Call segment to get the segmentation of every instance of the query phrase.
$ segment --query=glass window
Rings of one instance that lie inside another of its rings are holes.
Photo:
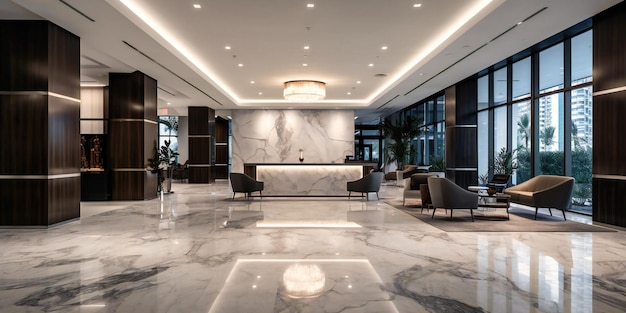
[[[530,96],[531,90],[531,59],[532,58],[528,57],[513,64],[512,83],[512,99],[514,100],[519,99]]]
[[[478,102],[477,109],[480,110],[488,108],[489,102],[489,77],[490,76],[486,75],[479,78],[478,79]]]
[[[170,141],[170,149],[174,151],[174,152],[178,152],[178,116],[159,116],[159,147],[165,146],[165,141]],[[178,162],[178,155],[173,162]]]
[[[560,43],[552,47],[541,51],[539,55],[539,88],[541,93],[561,89],[563,88],[564,78],[564,62],[563,43]]]
[[[592,182],[592,130],[593,124],[592,117],[593,103],[592,88],[589,86],[571,91],[571,117],[572,121],[571,128],[571,163],[572,175],[575,179],[575,184],[572,199],[572,209],[581,212],[591,214]]]
[[[477,122],[477,139],[478,145],[477,150],[479,183],[485,183],[489,180],[488,174],[489,168],[488,159],[489,161],[488,152],[489,145],[488,142],[489,138],[488,134],[489,126],[488,115],[489,117],[488,111],[482,111],[478,113]]]
[[[571,79],[572,77],[571,85],[573,86],[592,81],[592,77],[593,37],[592,31],[591,30],[572,38],[571,43]]]
[[[538,135],[539,145],[539,150],[540,174],[564,175],[564,139],[563,132],[564,128],[563,107],[563,93],[559,93],[539,98],[538,106],[539,114],[539,131]]]
[[[425,124],[431,124],[435,121],[433,120],[434,116],[434,102],[435,101],[431,100],[425,103],[425,113],[424,111],[425,117]]]
[[[502,106],[495,108],[494,113],[494,157],[499,153],[502,148],[507,149],[507,106]]]
[[[494,101],[494,105],[501,104],[506,102],[508,98],[507,87],[507,69],[508,68],[504,67],[494,72],[494,93],[493,97]]]
[[[436,109],[437,114],[435,122],[444,121],[445,119],[445,105],[444,96],[441,96],[436,99]]]
[[[529,101],[525,101],[514,104],[512,108],[512,119],[513,123],[512,146],[516,149],[515,158],[518,168],[514,173],[511,182],[514,184],[518,184],[531,178],[531,128],[532,124],[531,120],[530,103]]]

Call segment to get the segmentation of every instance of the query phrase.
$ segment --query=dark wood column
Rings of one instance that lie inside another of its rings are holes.
[[[463,187],[477,184],[478,180],[477,139],[477,82],[476,78],[470,78],[446,89],[445,92],[445,125],[446,177],[454,181],[459,185]]]
[[[593,184],[593,220],[600,222],[626,227],[626,192],[626,148],[622,134],[626,133],[626,40],[626,3],[621,3],[601,13],[593,18],[593,76]]]
[[[157,146],[157,81],[139,71],[131,73],[109,73],[109,164],[111,168],[111,194],[112,200],[145,200],[157,198],[157,175],[145,170],[149,159],[153,158],[154,150]]]
[[[80,136],[79,123],[80,101],[80,41],[78,37],[47,21],[14,21],[2,20],[0,24],[0,119],[0,198],[0,226],[26,226],[43,227],[80,217]]]
[[[218,116],[215,120],[215,142],[216,140],[215,149],[216,153],[215,162],[213,169],[214,177],[217,179],[228,179],[229,169],[229,144],[228,139],[230,124],[229,120],[223,118]]]
[[[189,155],[189,183],[207,183],[214,182],[215,178],[212,174],[212,167],[215,163],[215,111],[208,107],[197,107],[193,106],[188,108]]]

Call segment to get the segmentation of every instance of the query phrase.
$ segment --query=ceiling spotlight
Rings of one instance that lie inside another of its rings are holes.
[[[230,50],[231,48],[231,46],[225,46],[225,47],[226,50]]]
[[[381,46],[381,50],[386,50],[389,48],[387,46],[383,46],[382,48]]]
[[[251,84],[255,84],[255,81],[250,81]]]
[[[307,4],[307,8],[314,8],[315,6],[316,5],[312,3],[308,3],[310,4]]]
[[[239,67],[243,67],[243,64],[241,63],[238,64]]]
[[[418,8],[422,6],[422,4],[421,3],[417,3],[413,5],[414,8]]]
[[[302,102],[311,102],[320,101],[324,99],[326,94],[325,83],[320,81],[304,80],[296,80],[294,81],[288,81],[284,83],[284,98],[289,101]]]
[[[303,67],[307,67],[309,65],[307,63],[303,63],[302,65]]]
[[[263,95],[263,92],[258,92],[259,95]]]
[[[167,102],[167,105],[171,105],[171,103],[169,102]]]
[[[373,67],[375,65],[371,63],[367,65],[370,67]]]
[[[362,82],[360,81],[356,81],[357,84],[360,84]]]
[[[197,9],[200,9],[201,7],[201,5],[199,4],[193,4],[193,7]]]
[[[347,95],[351,95],[351,92],[347,92]]]
[[[305,50],[309,50],[310,48],[310,46],[304,46],[304,47]]]

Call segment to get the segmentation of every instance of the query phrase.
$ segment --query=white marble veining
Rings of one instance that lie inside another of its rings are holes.
[[[242,199],[231,200],[226,181],[210,185],[173,184],[174,193],[165,196],[163,201],[82,203],[83,216],[80,220],[45,229],[0,229],[0,312],[402,312],[622,312],[626,306],[626,236],[625,231],[578,233],[536,233],[444,232],[391,207],[386,202],[400,203],[402,190],[395,185],[383,186],[380,201],[331,198],[268,198],[246,201]],[[290,263],[316,263],[325,275],[323,291],[316,298],[302,299],[289,297],[284,287],[283,274]]]
[[[232,115],[232,172],[243,172],[243,163],[297,163],[300,155],[299,151],[303,150],[304,162],[309,163],[343,163],[345,156],[353,154],[354,136],[354,112],[350,110],[235,110]]]
[[[303,165],[257,165],[257,180],[264,181],[264,187],[263,194],[269,196],[273,195],[290,196],[348,196],[347,182],[356,180],[362,177],[363,169],[363,165],[320,165],[307,164]]]

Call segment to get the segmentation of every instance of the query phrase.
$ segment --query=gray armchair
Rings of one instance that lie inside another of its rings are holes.
[[[258,191],[262,199],[262,191],[264,187],[264,183],[260,181],[257,181],[250,177],[242,173],[230,173],[230,178],[231,184],[233,191],[233,200],[237,192],[245,194],[246,199],[251,196],[251,193]]]
[[[547,175],[538,175],[518,185],[505,189],[504,193],[511,196],[510,201],[519,204],[535,207],[535,219],[536,219],[539,208],[548,208],[551,216],[552,215],[551,208],[562,210],[564,220],[566,220],[564,211],[570,206],[574,183],[574,178],[565,176]]]
[[[453,211],[457,209],[469,209],[473,222],[474,220],[473,210],[478,208],[478,198],[476,193],[466,190],[453,182],[445,178],[435,177],[428,177],[428,187],[432,202],[433,210],[432,219],[437,208],[441,208],[450,209],[450,220],[452,220]]]
[[[384,176],[384,172],[373,172],[369,174],[358,180],[354,181],[347,182],[347,190],[349,193],[349,197],[351,196],[351,192],[360,192],[362,197],[364,193],[366,194],[370,192],[375,192],[378,200],[379,199],[378,195],[382,182]]]

